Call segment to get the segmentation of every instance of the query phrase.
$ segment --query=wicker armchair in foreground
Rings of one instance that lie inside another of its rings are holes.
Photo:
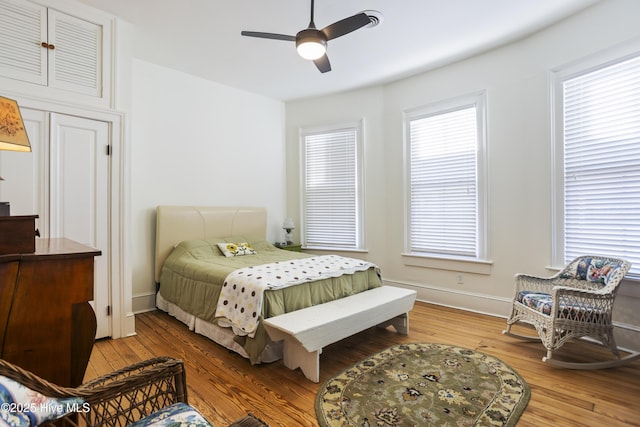
[[[619,284],[631,266],[629,262],[621,259],[586,255],[577,258],[552,277],[543,278],[522,274],[515,275],[516,287],[512,310],[507,322],[507,327],[503,334],[529,340],[541,341],[547,350],[547,355],[541,360],[555,366],[573,369],[598,369],[618,366],[640,358],[640,353],[632,353],[622,358],[615,341],[612,317],[613,306]],[[598,340],[614,354],[615,359],[601,362],[574,363],[566,362],[552,358],[553,351],[559,348],[570,339],[588,337]],[[521,322],[535,327],[539,337],[525,336],[511,332],[512,325]]]
[[[157,421],[153,414],[162,413],[165,418],[169,409],[175,408],[171,413],[197,418],[197,422],[191,424],[211,426],[195,409],[188,406],[185,369],[182,361],[169,357],[159,357],[137,363],[96,378],[74,388],[59,387],[19,367],[0,359],[0,402],[4,402],[0,414],[0,424],[4,421],[11,425],[17,424],[34,426],[41,425],[54,421],[56,426],[89,426],[124,427],[134,423],[138,426],[145,425],[145,420]],[[233,426],[268,426],[264,422],[250,414],[230,424]],[[22,417],[17,423],[15,417]],[[16,396],[23,399],[17,401]]]

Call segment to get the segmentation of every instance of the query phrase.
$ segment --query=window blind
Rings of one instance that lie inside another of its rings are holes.
[[[600,254],[622,257],[632,262],[631,275],[640,276],[640,55],[575,77],[569,78],[563,82],[564,168],[564,254],[565,262],[584,254]]]
[[[477,113],[475,106],[466,106],[456,110],[415,118],[409,121],[410,187],[410,215],[409,250],[413,253],[426,253],[477,258],[478,254],[477,152],[478,148]]]
[[[304,135],[304,193],[303,197],[304,245],[311,247],[326,247],[348,249],[355,249],[359,248],[358,217],[358,180],[357,149],[357,127]]]

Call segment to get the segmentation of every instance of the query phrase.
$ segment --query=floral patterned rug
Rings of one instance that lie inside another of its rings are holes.
[[[394,346],[368,358],[327,381],[319,390],[315,406],[319,423],[321,427],[370,426],[514,426],[528,403],[530,396],[529,387],[515,371],[495,357],[469,349],[442,344],[424,343],[412,343]]]

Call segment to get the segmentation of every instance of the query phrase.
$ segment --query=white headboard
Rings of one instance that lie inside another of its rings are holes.
[[[159,284],[162,266],[164,261],[176,244],[186,240],[206,239],[217,237],[245,236],[266,237],[266,229],[267,217],[265,208],[257,207],[226,207],[204,206],[157,206],[156,230],[155,265],[155,281]]]

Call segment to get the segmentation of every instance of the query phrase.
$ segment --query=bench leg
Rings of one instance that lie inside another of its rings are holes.
[[[294,370],[299,367],[305,376],[308,379],[315,383],[319,383],[319,360],[322,349],[311,352],[307,351],[300,343],[293,339],[289,338],[285,338],[283,352],[283,361],[285,366],[290,369]]]
[[[376,326],[380,327],[385,328],[390,325],[393,326],[397,333],[405,335],[408,335],[409,327],[409,321],[408,312],[400,315],[386,321]]]

